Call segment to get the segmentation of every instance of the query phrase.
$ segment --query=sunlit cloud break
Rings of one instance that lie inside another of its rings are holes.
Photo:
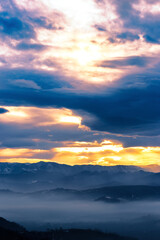
[[[65,145],[57,148],[53,148],[49,150],[33,149],[0,149],[0,158],[3,162],[7,161],[14,162],[27,162],[50,161],[66,164],[73,165],[78,164],[82,165],[83,164],[88,164],[108,166],[123,165],[130,165],[145,166],[155,164],[159,165],[159,161],[160,147],[132,147],[124,148],[122,144],[106,140],[100,143],[96,142],[62,142],[61,145]]]

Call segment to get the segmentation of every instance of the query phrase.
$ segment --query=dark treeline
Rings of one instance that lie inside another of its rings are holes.
[[[38,231],[31,232],[25,231],[21,232],[0,228],[0,239],[3,240],[50,240],[97,240],[136,240],[135,238],[125,237],[120,236],[115,234],[108,233],[104,233],[96,230],[89,230],[75,229],[65,230],[61,229],[57,230],[52,230],[45,232],[36,232]]]

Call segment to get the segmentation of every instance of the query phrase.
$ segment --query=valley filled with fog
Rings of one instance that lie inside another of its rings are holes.
[[[138,237],[138,239],[148,240],[153,239],[158,240],[160,232],[160,201],[138,201],[118,203],[109,203],[96,201],[86,200],[56,199],[55,198],[49,199],[39,199],[35,197],[27,196],[12,196],[8,197],[1,194],[0,201],[0,215],[5,218],[18,223],[22,225],[29,230],[44,230],[63,227],[64,228],[84,228],[97,229],[109,232],[115,232],[122,235]]]
[[[41,162],[36,164],[0,163],[0,216],[8,220],[22,225],[28,230],[43,230],[60,228],[61,227],[67,229],[73,228],[96,229],[110,233],[116,233],[125,236],[135,237],[140,240],[159,240],[160,232],[160,188],[159,183],[160,177],[160,173],[148,172],[141,168],[128,166],[105,167],[101,166],[72,166]]]

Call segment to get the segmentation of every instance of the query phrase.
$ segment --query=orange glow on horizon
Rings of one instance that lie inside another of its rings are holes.
[[[53,148],[49,150],[31,149],[13,149],[9,148],[5,149],[0,149],[0,161],[5,162],[28,162],[51,161],[64,164],[73,165],[78,165],[87,164],[107,166],[122,165],[134,165],[138,166],[159,165],[160,147],[132,147],[124,148],[123,145],[117,143],[109,140],[105,140],[100,143],[96,142],[75,142],[63,143],[63,145],[67,145],[65,147]]]

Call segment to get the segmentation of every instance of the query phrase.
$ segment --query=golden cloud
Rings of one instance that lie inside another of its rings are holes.
[[[51,109],[32,107],[21,107],[5,106],[4,108],[8,110],[8,112],[2,115],[1,114],[0,122],[10,123],[25,124],[31,124],[37,126],[44,126],[56,124],[75,124],[79,126],[81,125],[81,121],[82,119],[80,116],[74,115],[72,111],[68,109],[64,108],[60,109],[50,108]]]
[[[101,142],[94,141],[94,142],[62,142],[63,147],[53,148],[49,150],[31,149],[13,149],[9,148],[5,149],[0,149],[0,161],[19,162],[28,162],[49,161],[53,161],[58,163],[62,163],[72,165],[80,164],[79,165],[85,164],[102,165],[110,166],[119,165],[130,165],[143,166],[159,164],[160,147],[132,147],[124,148],[122,144],[114,141],[105,140]]]
[[[72,165],[77,164],[112,165],[136,165],[141,166],[153,164],[159,164],[160,147],[132,147],[124,148],[122,144],[114,141],[105,140],[101,143],[95,142],[77,142],[71,143],[64,147],[60,147],[55,149],[57,153],[54,157],[54,161],[62,163],[67,163]]]

